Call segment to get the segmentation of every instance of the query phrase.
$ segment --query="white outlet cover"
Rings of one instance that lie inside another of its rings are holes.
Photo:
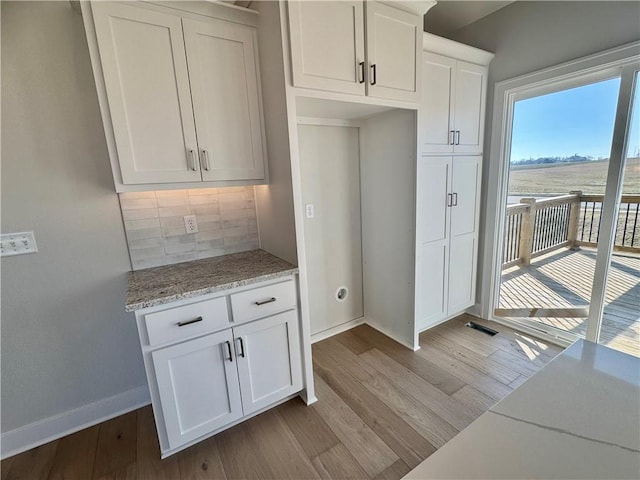
[[[29,231],[27,232],[23,232],[0,235],[0,256],[4,257],[34,253],[38,252],[36,243],[33,231]]]
[[[307,204],[305,205],[306,217],[309,219],[314,218],[315,214],[315,209],[314,204]]]
[[[198,233],[198,227],[196,217],[195,215],[186,215],[188,216],[184,216],[185,232],[189,234]]]

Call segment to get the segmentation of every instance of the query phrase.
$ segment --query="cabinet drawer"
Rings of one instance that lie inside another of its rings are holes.
[[[145,315],[144,321],[146,326],[150,346],[188,338],[229,326],[229,318],[226,297],[220,297],[214,299],[165,310]]]
[[[275,284],[246,291],[231,295],[231,303],[234,320],[237,323],[245,322],[263,317],[292,308],[296,307],[296,292],[293,280]]]

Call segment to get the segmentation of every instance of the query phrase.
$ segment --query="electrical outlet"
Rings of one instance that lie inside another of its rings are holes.
[[[194,233],[198,233],[198,229],[196,217],[195,215],[186,215],[188,216],[184,216],[184,221],[186,233],[190,234]]]
[[[310,219],[315,217],[315,211],[314,204],[307,204],[305,205],[306,217],[306,218]]]
[[[0,256],[4,257],[24,254],[35,253],[38,251],[33,232],[29,231],[30,232],[24,232],[9,234],[4,234],[0,235]]]

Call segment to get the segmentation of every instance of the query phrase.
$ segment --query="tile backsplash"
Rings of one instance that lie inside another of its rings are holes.
[[[217,256],[260,248],[255,203],[254,186],[124,193],[119,194],[120,202],[133,270],[177,263],[197,259]],[[199,233],[186,234],[184,220],[184,215],[196,215]]]

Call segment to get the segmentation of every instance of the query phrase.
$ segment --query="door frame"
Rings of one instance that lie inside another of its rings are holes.
[[[602,231],[609,233],[599,244],[586,339],[597,343],[604,305],[608,267],[612,253],[615,230],[613,226],[619,203],[631,108],[635,74],[640,67],[639,42],[629,44],[556,66],[497,83],[495,87],[488,168],[485,172],[486,195],[484,204],[485,222],[484,242],[479,280],[486,287],[481,292],[481,317],[503,323],[515,323],[493,314],[499,298],[502,264],[502,254],[505,223],[504,206],[507,201],[509,164],[514,107],[515,101],[620,76],[621,78],[608,172],[608,178],[603,207]],[[542,336],[558,344],[566,345],[578,339],[577,335],[566,332],[544,331]],[[534,321],[516,322],[530,333],[541,334],[541,326]],[[493,219],[489,212],[495,212]]]

